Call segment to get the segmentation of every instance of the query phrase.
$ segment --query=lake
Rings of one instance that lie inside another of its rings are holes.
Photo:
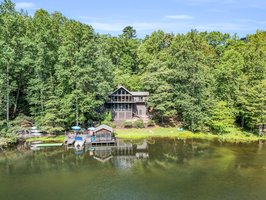
[[[145,199],[160,200],[176,199],[229,200],[264,200],[266,196],[266,145],[261,142],[248,144],[234,144],[193,140],[155,139],[133,141],[120,141],[119,147],[106,147],[86,148],[81,151],[77,151],[63,147],[44,148],[36,151],[30,150],[27,144],[20,145],[15,149],[0,151],[0,200],[6,200],[83,200],[99,199],[132,200]]]

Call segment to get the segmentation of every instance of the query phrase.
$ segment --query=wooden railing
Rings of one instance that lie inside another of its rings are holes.
[[[135,103],[135,101],[133,100],[108,100],[107,103]]]

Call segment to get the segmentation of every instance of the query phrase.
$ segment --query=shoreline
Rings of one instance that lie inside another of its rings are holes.
[[[183,131],[178,131],[177,128],[169,128],[155,127],[157,128],[152,128],[138,129],[134,128],[130,129],[117,129],[115,130],[116,136],[117,138],[126,139],[135,139],[156,138],[166,138],[189,139],[193,139],[210,140],[208,141],[214,140],[218,140],[223,142],[238,143],[244,143],[255,142],[261,140],[266,140],[266,136],[262,136],[262,137],[249,133],[237,130],[236,131],[235,133],[231,133],[220,135],[212,133],[194,133],[190,131],[185,130]]]
[[[235,133],[231,133],[220,135],[209,133],[193,133],[189,131],[185,130],[180,132],[177,128],[170,128],[154,127],[152,128],[140,128],[142,129],[135,128],[125,129],[127,128],[114,129],[114,133],[117,138],[124,139],[132,139],[132,140],[152,138],[170,138],[183,139],[183,140],[187,139],[191,139],[210,140],[208,141],[216,140],[224,142],[237,143],[246,143],[255,142],[261,140],[266,140],[266,136],[259,137],[253,134],[242,132],[237,129]],[[26,142],[38,141],[53,142],[63,142],[65,138],[65,135],[61,135],[57,136],[51,136],[35,137],[26,139]]]

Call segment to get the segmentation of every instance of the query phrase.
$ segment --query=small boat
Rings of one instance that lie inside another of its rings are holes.
[[[31,127],[30,130],[31,128],[30,132],[32,136],[42,136],[43,135],[42,131],[37,129],[37,127]]]
[[[41,149],[39,147],[31,146],[30,149],[34,151],[37,151]]]
[[[43,143],[43,141],[32,141],[31,144],[33,145]]]
[[[74,137],[70,136],[66,136],[65,141],[64,139],[64,144],[67,145],[73,145],[75,141]]]
[[[84,146],[85,142],[85,140],[81,137],[77,136],[76,138],[75,136],[75,141],[74,146],[76,149],[80,149]]]
[[[83,149],[76,149],[75,154],[76,155],[82,155],[84,153]]]

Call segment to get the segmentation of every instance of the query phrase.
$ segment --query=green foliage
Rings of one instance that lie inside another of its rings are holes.
[[[247,122],[247,126],[251,129],[256,130],[258,130],[260,126],[262,126],[266,124],[266,80],[262,80],[261,83],[250,88],[246,94],[245,99],[244,105],[243,105]],[[258,132],[259,134],[259,131],[255,131]]]
[[[226,102],[222,101],[220,101],[214,106],[211,112],[211,117],[210,124],[209,124],[213,131],[214,131],[220,134],[229,133],[230,128],[234,127],[235,117],[234,113],[233,113],[232,109],[227,106]]]
[[[130,121],[125,121],[122,123],[122,127],[125,128],[133,128],[133,123]]]
[[[123,29],[123,34],[121,36],[126,38],[129,39],[136,38],[136,31],[132,26],[128,26]]]
[[[110,112],[105,112],[104,115],[104,120],[100,123],[103,124],[107,125],[113,128],[117,127],[116,126],[112,121],[112,113]]]
[[[156,125],[154,120],[149,120],[147,123],[147,127],[152,127]]]
[[[216,71],[217,89],[217,93],[222,100],[227,102],[228,105],[232,105],[237,97],[239,91],[239,85],[241,84],[241,80],[243,73],[244,60],[242,55],[236,51],[234,50],[226,50],[221,58],[220,64],[217,67]]]
[[[111,122],[112,120],[112,114],[109,110],[108,112],[105,112],[104,116],[104,120],[102,121],[107,121]]]
[[[33,120],[32,118],[24,115],[25,114],[20,114],[13,120],[8,122],[7,126],[6,123],[2,121],[0,121],[0,138],[3,137],[4,137],[8,140],[5,141],[8,143],[16,143],[17,141],[17,132],[20,131],[27,130],[32,126]]]
[[[237,126],[257,132],[265,123],[265,106],[266,48],[265,44],[266,36],[265,31],[259,31],[255,34],[247,36],[245,40],[240,40],[236,35],[232,36],[218,32],[200,32],[193,30],[185,34],[170,34],[160,30],[154,32],[142,39],[138,39],[136,31],[132,26],[125,27],[119,36],[101,35],[95,33],[92,27],[74,20],[68,19],[58,12],[50,13],[42,9],[36,11],[32,17],[23,12],[16,11],[15,4],[8,0],[4,0],[0,5],[0,131],[2,135],[13,133],[15,129],[19,129],[19,123],[25,122],[25,116],[30,116],[35,123],[42,126],[47,132],[56,133],[68,128],[74,124],[86,125],[87,121],[99,121],[103,119],[105,124],[112,123],[110,114],[103,115],[103,105],[107,99],[108,94],[116,85],[123,85],[130,90],[141,91],[148,91],[150,96],[147,102],[150,112],[156,121],[163,123],[178,120],[187,128],[193,132],[211,129],[221,134],[225,133]],[[138,126],[144,127],[140,121]]]
[[[102,121],[101,124],[104,124],[109,126],[113,128],[116,128],[116,126],[113,122],[109,121]]]
[[[157,118],[161,118],[162,123],[164,119],[165,118],[169,118],[173,116],[177,113],[175,109],[175,102],[174,98],[175,98],[173,91],[173,87],[170,79],[172,78],[173,74],[173,70],[167,68],[164,63],[158,63],[150,68],[151,72],[146,74],[144,78],[144,89],[148,90],[151,94],[148,100],[148,105],[153,109],[153,113]]]
[[[137,119],[134,123],[134,125],[133,123],[134,128],[145,128],[145,127],[144,123],[142,119]]]

